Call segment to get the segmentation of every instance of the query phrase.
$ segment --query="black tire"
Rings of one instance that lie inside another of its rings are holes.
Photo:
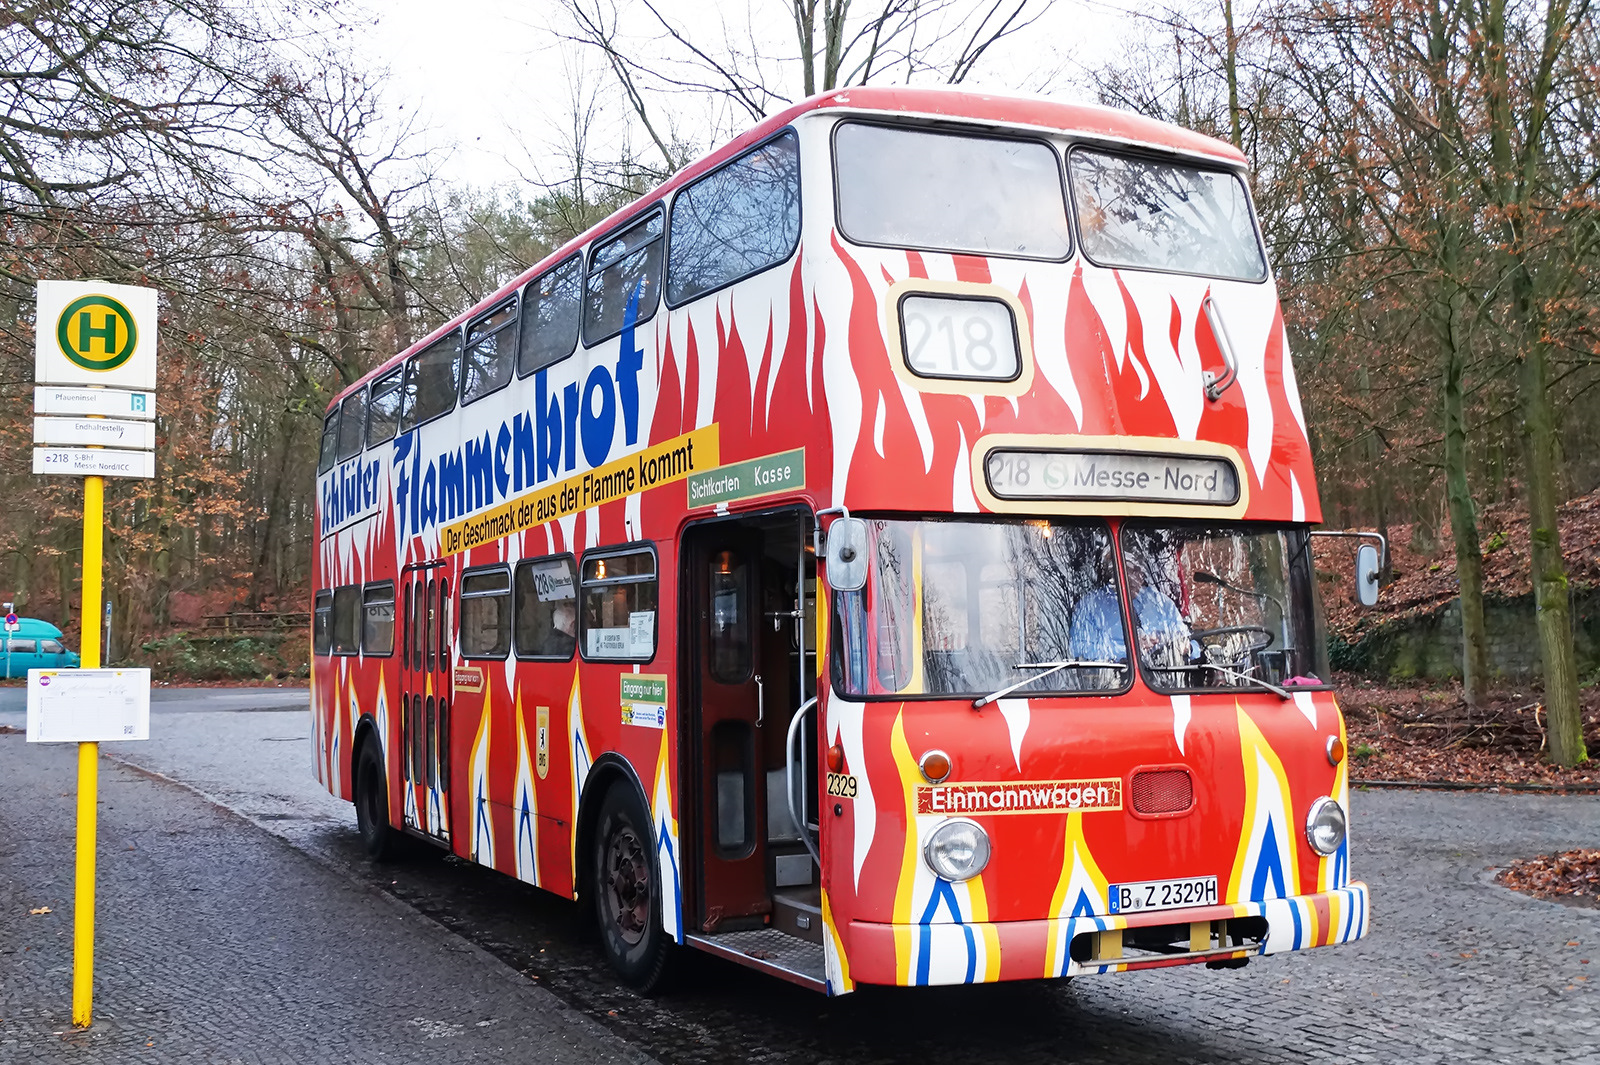
[[[390,862],[400,858],[404,849],[402,834],[390,824],[388,817],[388,800],[385,768],[378,741],[370,738],[361,747],[355,768],[354,799],[359,833],[368,856],[378,862]]]
[[[619,784],[610,788],[604,797],[595,829],[591,887],[601,946],[610,965],[627,984],[643,992],[657,991],[664,982],[673,941],[664,928],[661,915],[662,898],[650,819],[629,787]]]

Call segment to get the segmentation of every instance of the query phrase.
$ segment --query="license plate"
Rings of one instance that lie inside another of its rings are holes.
[[[1216,876],[1206,876],[1110,885],[1108,891],[1109,912],[1113,914],[1141,912],[1218,904],[1217,880]]]

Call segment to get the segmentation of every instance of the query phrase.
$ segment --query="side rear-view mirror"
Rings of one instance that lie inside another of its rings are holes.
[[[1359,602],[1366,607],[1375,606],[1378,600],[1379,585],[1380,555],[1376,546],[1369,544],[1361,544],[1358,549],[1356,559],[1356,589]]]
[[[834,590],[850,592],[861,590],[867,580],[868,534],[866,524],[861,518],[838,518],[828,527],[826,546],[826,580]]]

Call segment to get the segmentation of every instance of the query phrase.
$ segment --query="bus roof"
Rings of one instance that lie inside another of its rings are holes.
[[[1156,150],[1206,157],[1228,167],[1245,167],[1248,159],[1230,143],[1176,125],[1131,112],[1098,105],[1070,103],[1042,97],[979,92],[943,87],[854,87],[817,94],[768,117],[709,154],[689,164],[654,189],[621,208],[545,257],[486,297],[377,366],[335,396],[326,407],[330,410],[351,392],[515,292],[529,280],[623,222],[808,113],[825,110],[888,114],[934,121],[955,121],[1100,138]]]

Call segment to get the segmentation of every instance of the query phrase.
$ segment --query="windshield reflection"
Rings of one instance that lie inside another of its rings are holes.
[[[1261,687],[1261,682],[1289,687],[1324,684],[1328,678],[1325,645],[1314,604],[1309,537],[1304,529],[1258,529],[1239,526],[1188,526],[1166,527],[1127,525],[1121,532],[1124,568],[1131,603],[1140,663],[1149,684],[1159,690],[1178,690]]]

